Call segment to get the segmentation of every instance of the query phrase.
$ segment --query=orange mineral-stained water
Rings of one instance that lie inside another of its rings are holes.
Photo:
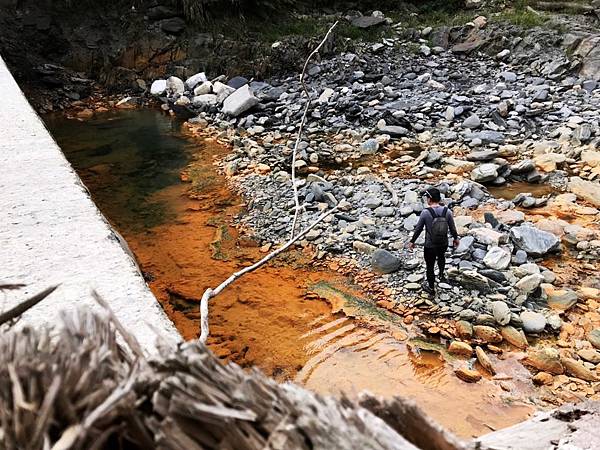
[[[319,393],[355,395],[364,390],[386,397],[398,395],[414,399],[424,410],[443,425],[464,437],[476,436],[523,421],[534,409],[520,402],[532,389],[526,370],[512,357],[494,360],[501,379],[485,379],[472,385],[459,380],[453,373],[454,365],[466,362],[452,359],[437,346],[429,347],[411,339],[409,331],[403,336],[361,315],[336,306],[338,300],[308,293],[318,282],[345,287],[345,281],[335,274],[317,270],[308,264],[311,255],[296,250],[283,255],[267,266],[245,276],[210,301],[210,348],[225,361],[232,361],[248,368],[254,366],[280,381],[295,381]],[[215,287],[233,273],[261,258],[265,253],[245,232],[232,225],[236,216],[243,213],[243,200],[229,189],[213,163],[230,150],[213,142],[191,137],[172,119],[154,110],[108,112],[84,123],[55,116],[47,118],[48,126],[84,182],[101,211],[124,237],[134,254],[152,290],[185,339],[195,339],[199,334],[199,299],[206,288]]]

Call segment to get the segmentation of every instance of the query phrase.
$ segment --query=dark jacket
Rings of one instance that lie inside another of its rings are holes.
[[[435,247],[431,240],[431,229],[433,221],[433,218],[428,209],[424,209],[421,213],[412,238],[410,242],[415,243],[424,228],[426,229],[426,235],[424,247],[431,248]],[[458,236],[452,213],[449,208],[448,210],[447,208],[446,217],[450,234],[452,235],[454,239],[458,239]],[[445,206],[439,205],[433,208],[438,217],[442,215]]]

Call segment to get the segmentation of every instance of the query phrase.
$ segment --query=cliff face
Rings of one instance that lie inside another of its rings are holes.
[[[0,52],[24,90],[34,99],[43,92],[45,97],[52,97],[52,92],[63,92],[62,98],[69,101],[87,97],[90,93],[93,79],[109,90],[144,89],[142,80],[151,80],[171,73],[183,78],[203,70],[210,76],[243,74],[260,78],[270,72],[297,69],[296,65],[301,58],[308,39],[299,38],[286,51],[271,49],[271,42],[253,38],[240,30],[213,24],[188,24],[176,10],[164,5],[142,9],[135,9],[124,4],[99,2],[89,8],[58,6],[50,1],[45,2],[0,0]],[[40,109],[54,109],[49,105],[57,103],[51,99],[44,105],[35,105]]]

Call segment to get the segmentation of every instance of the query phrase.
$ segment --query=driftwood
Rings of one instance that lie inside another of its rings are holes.
[[[310,107],[312,103],[309,91],[306,85],[305,80],[306,73],[309,63],[312,59],[319,51],[326,42],[334,29],[338,24],[337,20],[329,29],[325,36],[320,43],[309,55],[306,60],[300,77],[300,81],[306,98],[306,102],[302,117],[299,126],[298,132],[294,146],[292,155],[291,178],[295,207],[294,216],[291,228],[291,238],[294,238],[295,233],[300,213],[302,209],[299,199],[298,189],[296,179],[296,163],[298,150],[302,137],[304,127]]]
[[[203,344],[190,342],[175,347],[163,342],[161,354],[148,360],[128,357],[136,350],[120,347],[136,340],[131,334],[117,339],[119,327],[111,313],[103,317],[89,312],[78,311],[62,317],[61,327],[53,331],[46,329],[13,329],[0,337],[0,448],[8,450],[25,449],[150,449],[154,448],[179,450],[210,449],[339,449],[458,450],[467,448],[428,419],[413,405],[398,399],[384,403],[367,395],[362,400],[364,407],[346,397],[339,400],[318,395],[291,384],[280,385],[255,370],[246,372],[234,364],[223,365]],[[432,444],[415,446],[399,434],[407,423],[417,427],[412,431],[425,443],[430,435]],[[409,423],[398,415],[402,410],[414,416]]]
[[[200,305],[200,332],[199,341],[206,344],[209,334],[209,300],[217,295],[223,290],[242,276],[257,269],[275,257],[289,248],[327,217],[337,210],[336,207],[320,215],[313,223],[306,227],[296,235],[296,228],[302,206],[300,205],[296,179],[295,167],[298,147],[300,142],[308,111],[311,104],[310,96],[304,80],[307,68],[310,61],[318,52],[325,43],[338,22],[335,22],[330,28],[320,44],[310,54],[305,62],[300,80],[307,98],[307,102],[301,120],[299,127],[298,135],[294,146],[292,158],[291,179],[295,204],[294,217],[292,223],[290,239],[286,243],[263,258],[259,261],[233,274],[214,289],[210,288],[206,289],[201,298]]]

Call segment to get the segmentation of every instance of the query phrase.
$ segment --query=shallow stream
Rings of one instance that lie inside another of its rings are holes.
[[[513,357],[495,361],[500,373],[509,374],[502,382],[487,380],[474,384],[464,383],[454,376],[452,369],[453,360],[440,345],[399,338],[398,326],[365,319],[365,313],[346,307],[349,300],[361,296],[334,274],[318,271],[309,265],[309,256],[297,251],[286,254],[273,263],[239,280],[211,302],[211,334],[208,344],[218,356],[246,367],[255,366],[279,380],[294,380],[318,392],[336,394],[342,391],[352,395],[365,389],[387,397],[398,395],[414,398],[422,408],[445,426],[465,437],[480,435],[524,420],[534,409],[517,401],[529,394],[532,388],[526,371]],[[198,334],[198,300],[206,288],[214,287],[234,272],[265,255],[250,237],[231,225],[233,217],[243,213],[243,200],[229,189],[213,163],[229,151],[212,140],[193,137],[181,123],[155,110],[107,112],[85,122],[58,116],[45,116],[46,124],[89,190],[100,210],[129,243],[152,290],[185,339],[195,339]]]

